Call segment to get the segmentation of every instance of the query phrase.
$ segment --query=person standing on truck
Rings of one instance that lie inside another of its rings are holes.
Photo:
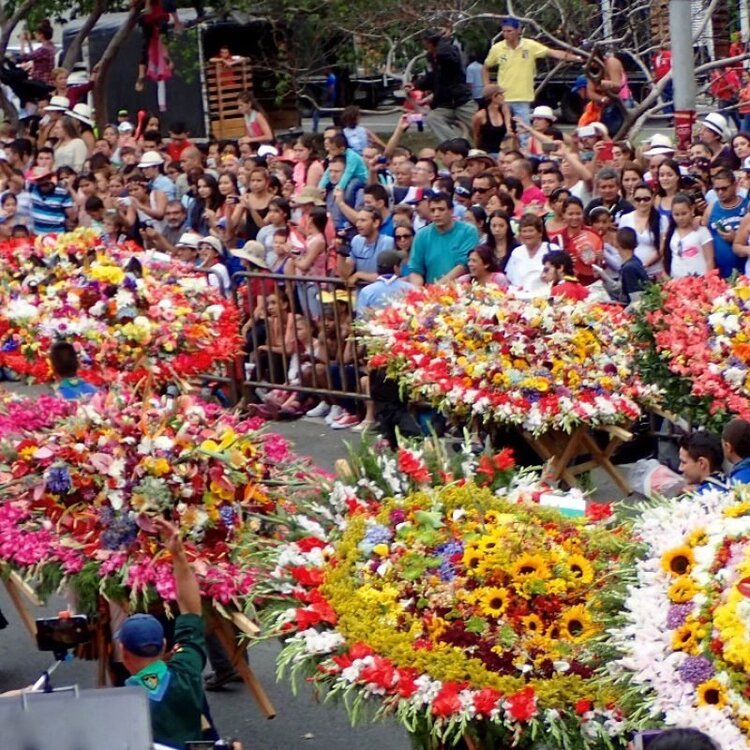
[[[552,49],[534,40],[522,38],[521,22],[515,18],[509,17],[503,20],[501,30],[504,39],[492,46],[484,62],[483,73],[485,86],[490,84],[490,68],[497,67],[497,83],[505,92],[505,98],[513,115],[530,126],[530,117],[531,105],[534,99],[534,78],[536,71],[536,62],[537,58],[550,57],[563,61],[581,63],[582,59],[576,54],[566,51]],[[528,141],[528,133],[521,133],[521,145],[524,149]]]

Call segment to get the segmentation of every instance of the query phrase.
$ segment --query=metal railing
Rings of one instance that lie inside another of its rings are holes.
[[[260,272],[243,272],[234,274],[236,302],[246,322],[242,330],[244,341],[244,377],[239,385],[243,392],[259,389],[275,389],[321,396],[362,400],[368,398],[362,386],[362,376],[366,374],[362,365],[363,350],[358,341],[352,325],[357,292],[337,277],[297,276]]]

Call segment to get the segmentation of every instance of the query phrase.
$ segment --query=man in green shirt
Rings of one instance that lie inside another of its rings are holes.
[[[168,660],[165,651],[166,642],[162,625],[155,617],[145,614],[136,614],[127,618],[116,636],[122,645],[123,663],[132,676],[125,683],[141,687],[148,692],[154,742],[180,749],[189,741],[203,740],[205,698],[203,690],[202,674],[206,659],[204,628],[201,599],[198,582],[187,560],[178,530],[171,524],[159,518],[153,522],[165,539],[165,547],[172,557],[177,601],[180,613],[176,619],[174,635],[175,646]]]
[[[447,282],[455,279],[467,272],[468,254],[478,245],[479,237],[477,228],[467,222],[455,221],[453,214],[453,203],[451,197],[444,193],[432,193],[428,199],[431,223],[416,233],[409,259],[410,276],[409,281],[416,286],[422,286],[426,283]]]

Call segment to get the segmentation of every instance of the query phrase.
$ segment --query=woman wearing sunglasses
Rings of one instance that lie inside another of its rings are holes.
[[[414,230],[408,225],[398,221],[394,228],[394,249],[403,256],[400,269],[400,273],[401,277],[408,276],[411,271],[409,267],[409,258],[414,238]]]
[[[636,233],[638,243],[634,254],[641,260],[648,274],[651,279],[658,277],[664,273],[661,251],[661,241],[669,226],[669,219],[661,215],[655,206],[654,192],[650,186],[641,182],[633,191],[632,200],[635,210],[622,216],[618,224],[618,228],[631,227]]]

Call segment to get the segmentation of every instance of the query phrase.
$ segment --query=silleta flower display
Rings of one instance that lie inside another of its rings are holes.
[[[610,633],[612,647],[623,654],[613,665],[613,675],[620,684],[629,684],[641,692],[649,708],[654,727],[663,724],[696,728],[708,733],[721,748],[746,748],[750,739],[750,640],[748,635],[750,580],[750,496],[744,486],[727,493],[709,492],[693,498],[669,501],[645,510],[635,526],[634,536],[646,545],[646,553],[637,566],[638,579],[625,600],[624,622]]]
[[[517,299],[493,287],[466,288],[437,286],[414,292],[375,314],[361,325],[371,356],[371,366],[386,368],[389,375],[400,382],[412,397],[429,401],[445,413],[497,423],[517,425],[537,435],[552,430],[570,431],[578,425],[597,426],[631,422],[641,414],[640,404],[655,398],[656,389],[643,386],[632,366],[633,351],[627,316],[617,306],[586,302]]]
[[[601,506],[595,514],[603,519],[571,518],[538,504],[549,491],[531,473],[516,473],[509,451],[478,460],[464,454],[452,468],[430,447],[426,450],[403,448],[397,454],[362,457],[348,483],[336,483],[328,497],[299,508],[288,520],[289,533],[272,551],[264,550],[259,561],[271,574],[259,576],[253,587],[260,601],[267,600],[264,617],[268,634],[285,637],[279,667],[304,674],[336,696],[341,696],[356,719],[366,698],[376,702],[379,714],[393,713],[425,748],[468,735],[476,746],[492,749],[505,743],[526,747],[538,736],[553,737],[565,746],[582,747],[617,742],[626,725],[617,689],[599,679],[594,645],[603,636],[609,617],[604,590],[617,586],[623,531]]]
[[[147,373],[161,381],[210,372],[217,362],[231,359],[239,348],[238,313],[235,305],[208,284],[207,277],[181,264],[144,254],[140,248],[126,244],[105,247],[92,230],[78,230],[69,234],[37,238],[35,245],[7,243],[0,248],[0,357],[0,365],[34,382],[47,382],[53,377],[46,354],[54,340],[70,339],[78,349],[81,376],[98,385],[120,377],[135,383]]]
[[[233,603],[240,608],[254,576],[249,562],[235,554],[235,540],[242,534],[261,530],[258,513],[272,514],[287,501],[291,485],[308,477],[308,469],[291,455],[286,441],[276,435],[259,433],[258,422],[243,420],[193,398],[157,399],[115,391],[99,394],[44,431],[0,442],[0,558],[46,594],[68,580],[84,599],[91,602],[99,591],[122,598],[140,599],[155,592],[167,602],[175,597],[170,567],[153,532],[152,517],[164,515],[178,525],[185,540],[188,557],[194,562],[204,594],[221,604]]]
[[[640,335],[651,347],[642,355],[639,366],[644,378],[661,387],[665,393],[664,405],[679,415],[706,426],[719,430],[732,414],[750,419],[750,278],[742,276],[732,283],[719,277],[717,272],[708,277],[688,277],[670,280],[661,287],[655,286],[646,295],[640,304]]]

